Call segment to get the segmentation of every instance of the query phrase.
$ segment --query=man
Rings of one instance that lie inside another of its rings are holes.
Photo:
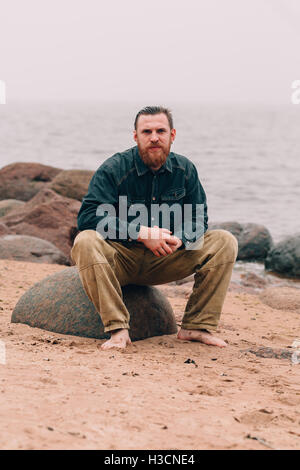
[[[169,151],[176,135],[170,110],[162,107],[146,107],[137,114],[135,121],[134,139],[138,146],[113,156],[104,162],[94,174],[78,215],[78,228],[81,232],[75,240],[71,255],[78,267],[81,280],[87,294],[100,314],[106,332],[111,332],[111,338],[102,345],[102,349],[123,348],[130,344],[129,327],[129,313],[123,301],[121,287],[127,284],[154,285],[171,282],[195,274],[195,281],[192,293],[187,303],[178,339],[196,341],[221,347],[227,346],[225,342],[211,333],[217,326],[237,254],[237,241],[229,232],[222,230],[208,231],[206,197],[194,165],[187,158]],[[134,207],[143,213],[143,223],[137,222],[138,218],[133,218],[132,211]],[[170,215],[169,227],[162,219],[164,210]],[[181,214],[181,220],[175,219],[172,208]],[[157,209],[160,205],[162,209],[157,218]],[[125,211],[121,204],[127,199]]]

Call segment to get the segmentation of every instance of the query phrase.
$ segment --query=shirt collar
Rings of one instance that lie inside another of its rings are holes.
[[[141,158],[138,151],[138,147],[136,147],[136,151],[134,156],[135,166],[139,177],[143,175],[148,171],[151,169],[147,166],[145,164]],[[166,161],[158,171],[160,173],[166,170],[168,170],[171,174],[172,172],[172,164],[170,158],[171,152],[168,156]]]

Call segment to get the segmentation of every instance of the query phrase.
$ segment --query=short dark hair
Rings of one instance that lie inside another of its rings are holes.
[[[135,130],[137,130],[137,124],[138,118],[142,115],[152,115],[161,114],[161,113],[165,114],[168,120],[170,127],[170,129],[173,129],[174,125],[173,124],[173,119],[171,111],[167,108],[160,106],[146,106],[138,112],[135,118],[134,125]]]

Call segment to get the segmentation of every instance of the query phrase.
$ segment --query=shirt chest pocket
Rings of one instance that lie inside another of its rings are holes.
[[[186,193],[186,191],[184,187],[176,187],[178,188],[173,188],[163,192],[160,198],[162,203],[179,203],[179,204],[183,202],[183,199]]]

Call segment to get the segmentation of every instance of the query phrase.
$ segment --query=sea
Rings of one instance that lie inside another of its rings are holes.
[[[262,224],[268,228],[275,243],[300,231],[300,105],[273,106],[267,105],[166,103],[171,108],[177,133],[172,151],[186,156],[196,165],[199,177],[207,195],[209,221],[213,223],[231,221]],[[15,102],[0,106],[0,167],[16,162],[37,162],[65,169],[87,169],[95,171],[103,161],[115,153],[133,147],[133,123],[136,114],[142,106],[132,102],[125,103],[93,102]]]

